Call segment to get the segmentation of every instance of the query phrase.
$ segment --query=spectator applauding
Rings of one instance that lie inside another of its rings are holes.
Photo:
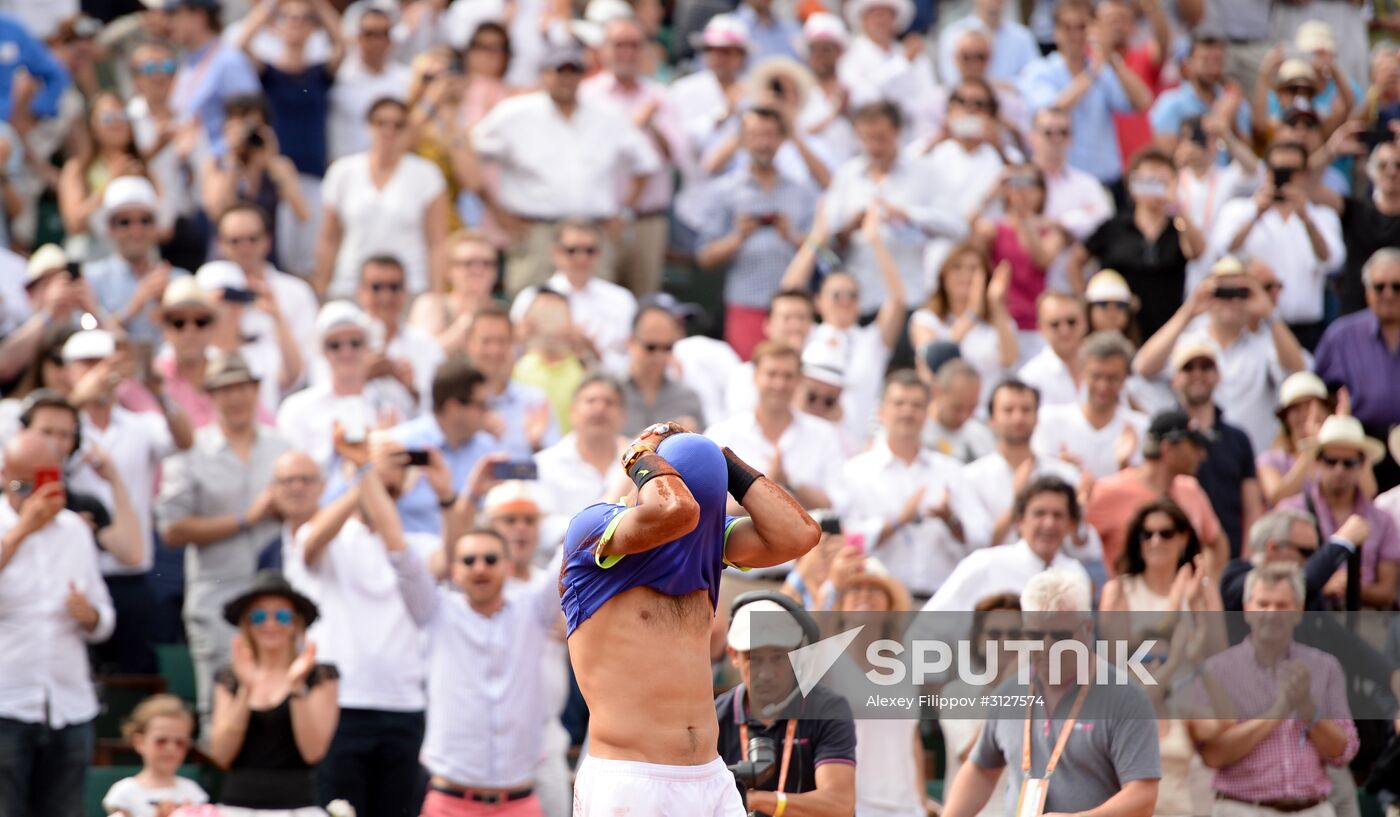
[[[489,411],[486,428],[512,457],[525,458],[553,443],[558,437],[558,426],[545,393],[538,388],[512,379],[512,370],[515,364],[512,321],[504,306],[489,303],[472,316],[464,345],[466,356],[484,377]]]
[[[1047,457],[1068,456],[1079,462],[1096,478],[1108,476],[1139,460],[1141,441],[1148,425],[1148,418],[1121,403],[1122,388],[1126,382],[1133,353],[1131,345],[1118,333],[1097,333],[1084,341],[1079,353],[1086,400],[1081,404],[1042,405],[1032,445],[1038,455]]]

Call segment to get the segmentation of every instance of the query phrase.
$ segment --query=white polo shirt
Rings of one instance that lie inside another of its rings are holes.
[[[579,454],[577,433],[571,431],[557,443],[536,453],[533,458],[539,472],[537,483],[541,489],[540,503],[546,515],[541,530],[541,545],[557,546],[562,541],[571,518],[584,508],[605,498],[604,493],[609,485],[615,484],[626,477],[621,467],[620,453],[627,440],[618,437],[618,457],[612,458],[606,471],[600,472]]]
[[[1147,416],[1120,405],[1111,420],[1101,429],[1095,429],[1088,422],[1079,404],[1042,406],[1039,411],[1036,428],[1031,441],[1032,448],[1038,457],[1050,458],[1059,457],[1063,448],[1081,459],[1087,469],[1097,480],[1120,471],[1115,452],[1117,442],[1124,426],[1131,425],[1136,432],[1137,446],[1128,464],[1140,464],[1142,447],[1150,420]]]
[[[923,606],[922,611],[971,611],[979,600],[992,595],[1007,593],[1019,595],[1034,576],[1051,567],[1069,570],[1083,576],[1086,583],[1090,581],[1088,573],[1078,561],[1059,551],[1048,564],[1035,554],[1022,538],[1014,544],[998,546],[975,551],[962,560],[932,598]]]
[[[1066,364],[1053,350],[1050,346],[1046,345],[1020,368],[1017,378],[1039,391],[1039,405],[1041,409],[1054,405],[1074,404],[1078,402],[1078,389]]]
[[[388,553],[381,537],[356,518],[350,518],[312,566],[302,558],[311,525],[303,525],[295,536],[283,529],[283,568],[290,582],[316,602],[321,614],[306,636],[316,643],[322,660],[336,665],[340,672],[339,697],[340,707],[401,712],[420,712],[426,708],[424,659],[420,647],[420,630],[404,600],[400,586],[406,571],[422,569],[416,556]]]
[[[990,543],[992,523],[965,484],[961,462],[939,453],[921,449],[915,459],[908,463],[895,456],[883,439],[876,439],[870,450],[846,462],[843,474],[847,490],[845,505],[841,506],[844,526],[864,533],[867,552],[877,556],[915,595],[932,595],[967,554]],[[948,491],[950,508],[963,527],[964,541],[958,541],[942,520],[924,517],[897,530],[884,542],[876,546],[881,526],[897,517],[910,496],[921,486],[925,489],[920,507],[922,514],[940,502],[944,490]]]

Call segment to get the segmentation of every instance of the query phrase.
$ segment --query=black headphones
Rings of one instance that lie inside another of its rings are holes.
[[[782,607],[792,615],[804,632],[804,646],[813,644],[821,640],[820,628],[809,612],[797,602],[784,594],[774,591],[761,590],[742,593],[733,599],[729,610],[731,626],[736,614],[740,608],[751,603],[762,600],[772,601]]]
[[[73,450],[69,456],[75,456],[82,448],[81,414],[62,394],[55,390],[47,388],[38,388],[25,397],[21,405],[21,413],[19,419],[21,426],[26,429],[30,428],[34,413],[41,408],[61,408],[73,413],[75,421],[75,436]]]

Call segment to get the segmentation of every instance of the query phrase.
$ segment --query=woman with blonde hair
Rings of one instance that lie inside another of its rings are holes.
[[[246,592],[230,601],[224,608],[224,618],[240,632],[233,637],[231,666],[216,674],[208,756],[227,771],[219,807],[225,817],[322,817],[313,781],[313,768],[326,756],[339,719],[338,673],[333,665],[316,663],[316,645],[304,642],[305,629],[318,618],[317,605],[294,589],[278,571],[261,571]]]
[[[115,782],[103,798],[102,806],[108,817],[163,817],[180,806],[205,804],[209,796],[197,783],[177,774],[193,743],[195,719],[182,700],[172,695],[159,694],[142,701],[122,726],[122,733],[142,760],[142,768],[139,774]]]
[[[113,94],[103,92],[93,99],[86,119],[87,129],[78,132],[86,137],[77,141],[81,149],[63,164],[57,188],[59,211],[67,238],[65,245],[69,258],[78,261],[94,260],[108,254],[111,249],[102,203],[107,184],[121,176],[139,176],[149,178],[145,162],[136,144],[132,125],[121,100]]]
[[[490,237],[483,231],[469,228],[456,231],[447,238],[446,257],[447,292],[425,292],[415,299],[409,314],[409,324],[436,338],[444,349],[450,351],[462,349],[474,317],[481,309],[503,302],[494,294],[499,275],[498,252]]]

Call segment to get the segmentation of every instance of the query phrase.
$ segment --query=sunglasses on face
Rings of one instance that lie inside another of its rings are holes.
[[[1053,641],[1065,641],[1071,639],[1074,634],[1072,630],[1055,630],[1023,629],[1023,635],[1025,639],[1036,641],[1036,640],[1043,641],[1048,638]]]
[[[675,344],[665,343],[641,343],[642,348],[648,353],[654,354],[659,353],[671,353]]]
[[[1067,138],[1070,134],[1069,128],[1043,128],[1038,131],[1043,136],[1049,138]]]
[[[1352,470],[1360,467],[1363,463],[1363,459],[1359,457],[1351,457],[1339,458],[1324,454],[1318,456],[1318,461],[1325,466],[1331,468],[1340,466],[1347,470]]]
[[[142,216],[119,216],[111,219],[111,226],[115,228],[125,228],[135,225],[146,227],[154,226],[155,222],[154,216],[144,215]]]
[[[196,328],[202,330],[207,328],[213,323],[213,317],[202,316],[193,318],[179,317],[171,317],[166,319],[166,324],[176,331],[183,331],[187,325],[192,325]]]
[[[1116,301],[1096,301],[1088,303],[1091,308],[1095,308],[1121,310],[1128,310],[1128,305],[1124,303]]]
[[[327,341],[325,344],[325,351],[332,353],[336,353],[345,348],[353,351],[357,351],[363,348],[365,344],[365,340],[358,338],[352,338],[354,339]]]
[[[1049,321],[1048,325],[1052,331],[1058,331],[1062,326],[1067,329],[1071,329],[1076,328],[1079,324],[1079,318],[1075,317]]]
[[[173,75],[177,69],[177,61],[172,58],[161,60],[154,60],[143,62],[136,66],[136,71],[138,75],[147,76],[159,74],[166,75]]]
[[[1302,544],[1290,541],[1283,540],[1279,540],[1277,544],[1291,549],[1297,552],[1305,558],[1313,554],[1318,548],[1309,544]]]
[[[375,282],[368,284],[368,288],[374,293],[398,293],[404,291],[404,284],[401,282]]]
[[[1143,542],[1148,542],[1159,538],[1163,540],[1167,540],[1178,536],[1181,532],[1178,528],[1174,527],[1166,528],[1151,529],[1147,528],[1142,529],[1139,535],[1139,540]]]
[[[560,248],[562,252],[569,256],[584,256],[591,257],[598,254],[599,248],[595,245],[561,245]]]
[[[1018,640],[1022,638],[1023,634],[1023,630],[1019,628],[990,628],[983,631],[983,635],[986,639],[999,641],[1004,640]]]
[[[495,553],[490,553],[479,556],[472,554],[465,555],[460,558],[461,563],[468,567],[474,566],[479,558],[483,561],[486,566],[495,566],[500,560],[500,555]]]
[[[292,609],[288,607],[279,607],[269,614],[268,610],[261,608],[251,611],[248,615],[249,622],[254,626],[261,626],[267,623],[270,619],[280,626],[287,627],[293,623],[294,617]]]
[[[1387,291],[1396,294],[1400,294],[1400,281],[1392,282],[1373,282],[1369,287],[1377,294],[1383,294]]]
[[[187,750],[191,744],[191,740],[187,737],[165,736],[160,736],[149,739],[152,744],[157,748],[173,747],[180,750]]]
[[[969,108],[978,111],[986,111],[990,109],[990,101],[985,99],[977,98],[970,98],[955,94],[950,97],[950,103]]]
[[[1216,370],[1216,364],[1207,360],[1191,361],[1182,367],[1182,371],[1189,373],[1204,372],[1211,372]]]
[[[235,246],[251,245],[262,241],[266,236],[262,233],[237,236],[230,236],[222,238],[223,242],[231,246]]]
[[[359,33],[359,37],[366,39],[389,39],[390,35],[389,29],[361,29]]]
[[[833,408],[839,401],[839,397],[814,393],[808,393],[806,400],[808,407],[813,408],[819,408],[829,410]]]

